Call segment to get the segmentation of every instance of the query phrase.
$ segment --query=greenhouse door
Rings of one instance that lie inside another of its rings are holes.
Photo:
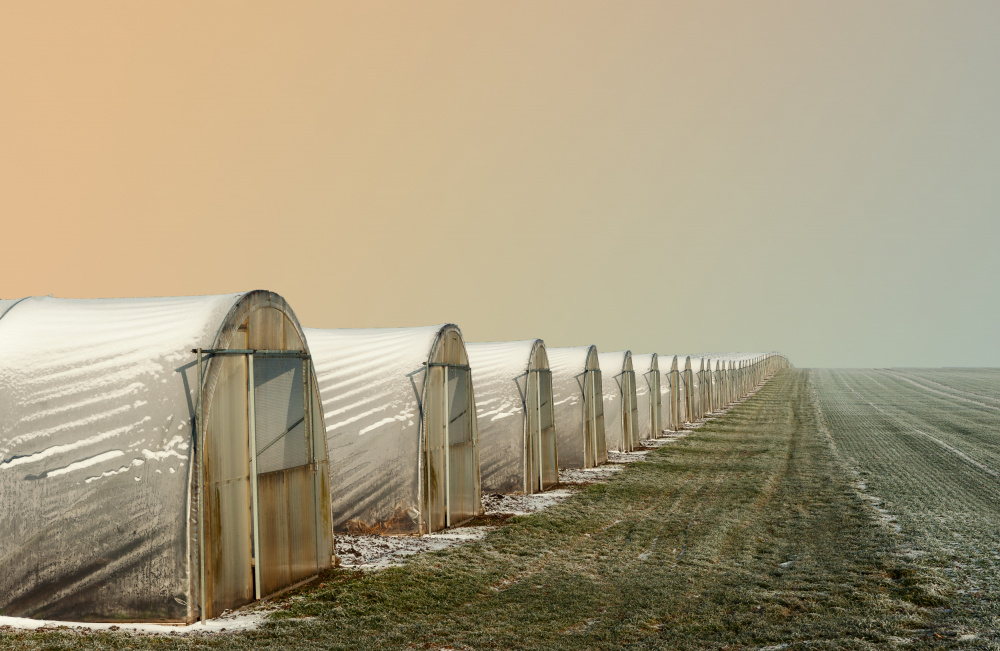
[[[425,476],[424,501],[426,512],[426,531],[433,532],[468,519],[477,515],[478,491],[478,472],[475,444],[470,371],[467,365],[429,363],[430,386],[427,395],[425,448]]]
[[[528,405],[524,456],[525,460],[525,492],[529,494],[540,492],[558,483],[558,473],[555,437],[554,410],[552,402],[552,374],[548,369],[530,369],[528,375],[526,403]],[[585,451],[585,464],[591,454],[589,445]],[[590,429],[588,422],[585,426],[585,432]],[[591,439],[588,435],[585,443]]]
[[[524,398],[526,414],[523,456],[524,462],[524,471],[523,490],[525,494],[533,494],[541,491],[541,472],[540,467],[541,449],[539,395],[539,383],[538,379],[539,371],[535,369],[530,369],[527,374],[527,381]]]
[[[308,360],[300,356],[264,356],[257,354],[249,356],[249,366],[253,389],[250,399],[251,459],[256,487],[254,544],[256,564],[255,581],[258,598],[263,598],[318,572],[316,512],[318,497],[315,493],[313,447],[309,434],[312,430],[308,397],[310,393]]]
[[[200,610],[202,619],[216,617],[226,610],[240,607],[254,600],[251,489],[251,469],[248,438],[248,370],[246,356],[222,354],[211,362],[220,369],[207,422],[200,426],[199,439],[202,443],[203,474],[199,523],[201,594]],[[199,400],[199,408],[203,408],[206,399],[203,393]],[[204,414],[199,412],[199,423],[203,422]],[[198,385],[203,386],[201,376]]]
[[[554,408],[552,396],[552,375],[550,370],[539,370],[536,374],[538,381],[538,404],[541,459],[541,491],[559,483],[554,412]]]
[[[660,376],[659,371],[654,369],[645,375],[650,394],[650,438],[654,439],[660,437],[662,428],[662,399],[660,389]]]
[[[632,449],[636,451],[639,447],[639,401],[635,399],[635,371],[625,371],[625,375],[628,379],[628,384],[629,392],[628,396],[629,416],[629,441],[631,441]]]
[[[686,417],[688,422],[694,422],[696,419],[696,404],[698,387],[695,380],[693,371],[685,370],[684,374],[686,401]]]
[[[475,516],[477,510],[475,504],[477,496],[475,476],[477,471],[473,431],[473,413],[470,386],[470,369],[454,366],[445,368],[446,390],[446,411],[449,415],[448,426],[446,432],[448,443],[449,485],[448,503],[449,525],[463,521]]]
[[[585,374],[585,382],[584,417],[586,425],[585,430],[585,467],[594,467],[607,460],[607,453],[604,435],[604,421],[603,398],[601,370],[587,370]]]
[[[540,492],[558,482],[554,418],[552,399],[551,371],[544,369],[531,369],[528,373],[527,391],[526,395],[527,415],[524,457],[525,461],[525,472],[524,491],[528,494]],[[591,454],[588,447],[586,452],[587,458]]]
[[[624,371],[621,376],[621,380],[619,384],[622,394],[622,430],[624,451],[631,452],[635,449],[637,408],[634,398],[635,393],[634,388],[634,372]]]

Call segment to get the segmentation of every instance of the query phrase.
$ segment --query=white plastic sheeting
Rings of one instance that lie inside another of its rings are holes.
[[[196,607],[197,550],[192,495],[193,418],[198,378],[193,347],[211,348],[222,323],[241,295],[138,299],[80,299],[28,298],[0,320],[0,541],[0,614],[55,618],[190,621]]]
[[[313,359],[325,418],[331,471],[330,485],[334,528],[356,532],[404,533],[424,533],[438,528],[427,521],[425,482],[427,458],[424,439],[427,414],[424,403],[429,380],[428,367],[448,333],[461,334],[453,324],[423,327],[363,329],[305,329]],[[472,469],[475,494],[464,496],[475,503],[471,508],[475,515],[481,512],[478,456]],[[475,429],[476,418],[470,420]]]
[[[483,491],[491,493],[536,492],[558,483],[555,429],[553,425],[552,390],[544,343],[540,340],[510,342],[466,343],[476,396],[480,451],[480,465]]]
[[[582,347],[548,348],[547,352],[552,379],[556,426],[559,468],[564,469],[591,468],[607,462],[607,450],[605,436],[605,420],[602,393],[602,376],[596,347],[591,346]]]
[[[0,320],[13,307],[24,299],[0,299]]]

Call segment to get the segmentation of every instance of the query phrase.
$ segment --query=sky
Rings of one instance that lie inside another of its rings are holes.
[[[639,352],[780,351],[798,367],[999,366],[1000,260],[1000,1],[732,1],[330,2],[42,2],[0,8],[0,296],[108,297],[213,294],[263,288],[281,293],[308,327],[375,327],[457,322],[468,341],[543,338],[549,346],[596,344],[601,349]]]

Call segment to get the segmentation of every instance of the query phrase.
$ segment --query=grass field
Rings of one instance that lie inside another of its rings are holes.
[[[955,593],[936,625],[938,635],[976,635],[969,645],[1000,647],[1000,435],[1000,371],[991,369],[936,369],[932,370],[860,370],[815,372],[819,401],[837,449],[863,485],[866,493],[879,501],[878,506],[891,516],[904,537],[905,552],[919,563],[940,573]]]
[[[282,607],[263,628],[246,634],[184,639],[66,632],[0,632],[0,648],[475,648],[852,649],[972,647],[987,644],[995,629],[995,611],[970,589],[991,589],[995,575],[996,547],[989,563],[978,562],[996,527],[996,479],[985,470],[998,467],[988,431],[1000,403],[973,378],[961,385],[944,375],[789,370],[779,373],[756,396],[678,441],[544,512],[513,519],[478,543],[412,558],[405,566],[370,574],[338,569],[280,602]],[[905,380],[922,383],[954,398],[924,392]],[[961,424],[951,431],[947,408]],[[912,406],[891,406],[909,394]]]

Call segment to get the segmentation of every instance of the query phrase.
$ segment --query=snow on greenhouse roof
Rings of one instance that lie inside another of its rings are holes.
[[[190,584],[188,564],[189,496],[193,406],[197,395],[197,372],[192,347],[212,347],[224,319],[243,294],[174,298],[93,299],[27,298],[0,318],[0,414],[0,495],[5,496],[0,528],[5,563],[0,564],[0,608],[11,614],[60,617],[82,600],[94,604],[89,612],[98,613],[100,604],[119,603],[115,615],[127,613],[128,603],[170,603],[171,612],[159,612],[159,618],[183,620],[189,616]],[[108,559],[98,566],[91,565],[94,558]]]

